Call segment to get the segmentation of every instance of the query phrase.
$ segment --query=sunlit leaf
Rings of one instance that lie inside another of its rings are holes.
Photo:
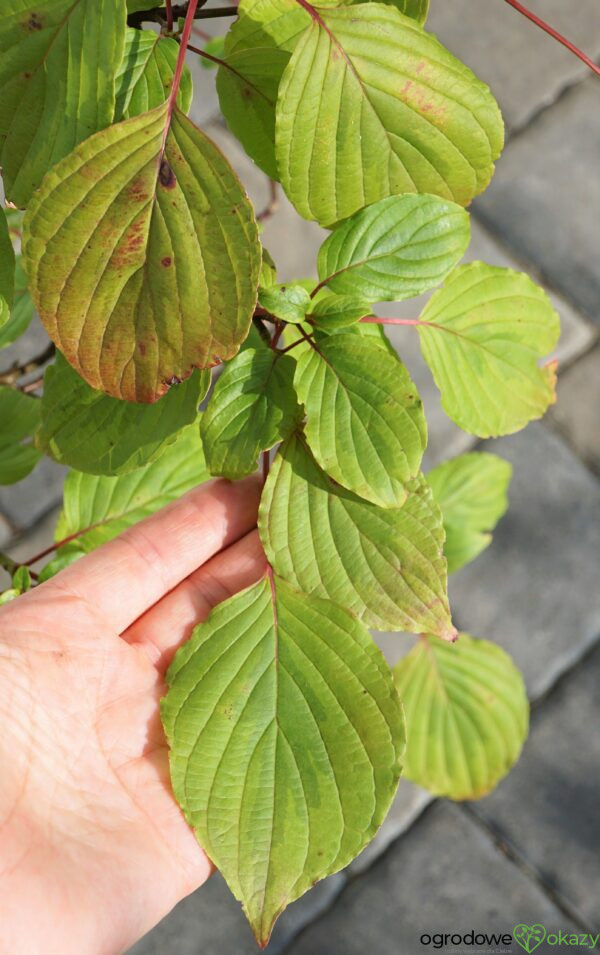
[[[487,186],[503,142],[503,126],[498,107],[487,86],[413,20],[383,3],[313,9],[311,22],[297,43],[281,80],[277,104],[276,151],[280,182],[301,215],[328,227],[383,197],[409,192],[430,193],[465,205]]]
[[[415,297],[439,284],[459,262],[468,247],[470,239],[470,217],[460,206],[434,196],[407,195],[389,197],[363,209],[336,228],[321,247],[318,257],[318,268],[320,284],[339,294],[360,296],[368,302],[395,301]]]
[[[266,579],[219,605],[179,651],[167,674],[168,693],[160,708],[171,751],[171,778],[176,796],[199,841],[242,904],[259,943],[265,946],[275,920],[289,903],[303,894],[318,880],[346,865],[368,842],[382,822],[396,790],[404,739],[402,712],[387,665],[363,626],[339,606],[298,593],[276,577],[272,588]]]
[[[88,473],[114,475],[134,470],[156,459],[168,444],[173,442],[182,428],[196,419],[200,402],[208,390],[211,378],[208,372],[197,372],[182,384],[172,387],[168,394],[152,405],[138,404],[117,400],[89,387],[58,354],[56,362],[45,372],[41,428],[38,438],[39,446],[59,462]]]
[[[171,89],[179,48],[178,44],[173,38],[163,37],[155,32],[128,28],[125,35],[125,47],[123,59],[116,77],[116,100],[114,122],[127,118],[139,115],[160,105],[167,99]],[[189,110],[193,93],[191,72],[188,67],[184,66],[177,96],[177,104],[186,114]]]
[[[406,630],[412,632],[432,632],[451,640],[456,632],[451,622],[447,596],[447,575],[443,547],[444,536],[441,513],[433,501],[431,490],[423,477],[414,480],[409,496],[401,508],[381,508],[341,488],[318,467],[302,437],[294,436],[284,443],[272,465],[262,498],[259,517],[259,529],[267,557],[277,573],[304,592],[328,598],[353,612],[369,626],[382,630]]]
[[[458,641],[451,646],[435,637],[424,637],[395,668],[396,685],[405,710],[407,725],[407,745],[404,770],[407,777],[435,794],[459,800],[480,798],[490,792],[512,767],[517,760],[528,731],[529,708],[523,678],[511,659],[501,648],[483,640],[460,634]]]
[[[507,434],[517,431],[530,421],[541,417],[555,400],[556,365],[553,361],[540,368],[537,361],[555,348],[560,332],[559,319],[546,293],[524,274],[478,262],[457,268],[441,289],[432,296],[422,313],[418,329],[423,355],[441,392],[444,411],[464,430],[482,437]]]
[[[123,56],[126,10],[122,0],[54,0],[45,3],[38,0],[10,0],[0,19],[0,158],[7,197],[19,206],[25,206],[49,168],[68,154],[81,141],[112,123],[115,104],[115,74]]]
[[[493,454],[477,452],[472,452],[442,463],[427,474],[427,479],[433,491],[434,498],[442,512],[446,537],[444,550],[448,563],[448,571],[453,572],[475,558],[492,542],[491,532],[508,507],[507,491],[513,471],[510,463]]]
[[[311,304],[311,299],[308,291],[300,283],[291,283],[284,285],[273,285],[259,289],[258,299],[259,305],[272,315],[289,323],[302,323]]]
[[[50,336],[88,384],[122,399],[152,402],[165,393],[174,381],[184,379],[197,367],[207,367],[234,355],[247,334],[255,302],[261,252],[252,208],[237,177],[217,147],[177,109],[164,104],[149,112],[114,125],[87,140],[49,173],[28,209],[24,226],[24,253],[34,301]]]
[[[208,466],[212,474],[238,479],[255,471],[260,451],[267,450],[289,435],[301,418],[301,410],[298,406],[293,386],[294,362],[290,357],[282,356],[264,346],[259,349],[247,349],[229,363],[218,380],[201,423],[201,430]]]
[[[400,506],[406,498],[408,483],[418,474],[427,438],[426,422],[418,392],[405,367],[396,356],[383,352],[379,344],[342,332],[320,339],[317,345],[303,351],[297,358],[297,369],[294,381],[297,393],[306,410],[306,439],[320,466],[342,486],[383,507]]]

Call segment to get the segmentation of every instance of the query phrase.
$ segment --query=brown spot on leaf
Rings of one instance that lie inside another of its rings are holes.
[[[165,267],[170,267],[172,263],[172,260],[170,256],[166,256],[161,260],[161,264]]]
[[[160,165],[159,174],[159,181],[163,187],[170,189],[174,188],[177,182],[176,177],[169,163],[166,158],[163,158]]]
[[[145,357],[146,350],[146,346],[144,342],[139,342],[138,346],[139,348],[140,354]]]
[[[164,384],[169,388],[175,385],[181,384],[182,379],[175,375],[173,375],[169,378],[164,380]]]
[[[26,25],[27,29],[31,32],[41,30],[43,25],[39,16],[36,12],[32,12],[30,15]]]

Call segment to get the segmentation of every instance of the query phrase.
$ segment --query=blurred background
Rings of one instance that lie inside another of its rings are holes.
[[[575,57],[500,0],[432,0],[428,29],[491,86],[504,112],[508,141],[490,188],[473,205],[473,240],[468,257],[527,271],[550,291],[562,320],[558,402],[543,422],[531,425],[520,435],[483,443],[459,431],[442,413],[436,389],[420,358],[416,332],[409,327],[394,329],[393,341],[421,391],[430,427],[427,467],[476,446],[495,451],[514,465],[509,512],[500,524],[490,549],[451,579],[451,600],[457,627],[505,646],[524,673],[533,707],[531,732],[518,766],[490,797],[472,805],[438,801],[403,780],[393,809],[374,842],[346,870],[321,883],[281,917],[268,950],[271,955],[410,955],[428,950],[419,939],[424,933],[511,932],[518,923],[544,925],[548,932],[600,932],[600,734],[597,729],[600,698],[600,110],[600,81]],[[242,913],[221,878],[217,875],[129,951],[129,955],[244,955],[258,951]],[[0,546],[17,558],[29,556],[51,542],[65,471],[46,459],[24,483],[0,489]],[[269,204],[270,185],[226,129],[219,114],[213,73],[189,54],[196,89],[191,116],[220,145],[240,175],[259,212]],[[315,275],[316,251],[326,233],[301,219],[280,194],[277,211],[265,223],[263,241],[277,262],[280,280]],[[600,0],[529,0],[529,7],[600,62]],[[48,338],[35,321],[24,339],[1,355],[0,372],[42,350]],[[412,646],[410,637],[391,634],[376,637],[392,663]],[[418,303],[383,307],[382,314],[417,315]],[[210,34],[224,33],[229,20],[201,21]],[[443,952],[488,950],[446,945]],[[542,942],[538,953],[562,949]],[[514,944],[498,951],[522,951]]]

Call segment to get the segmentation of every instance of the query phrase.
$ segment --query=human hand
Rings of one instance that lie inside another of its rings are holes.
[[[215,604],[256,581],[266,569],[255,526],[261,483],[254,477],[233,484],[220,480],[198,488],[0,610],[0,954],[7,955],[109,955],[124,951],[209,876],[211,867],[174,800],[169,781],[167,745],[159,718],[159,701],[165,691],[164,674],[175,651]]]

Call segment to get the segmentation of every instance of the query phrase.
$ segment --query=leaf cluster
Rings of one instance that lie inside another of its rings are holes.
[[[0,215],[0,349],[25,332],[35,308],[58,353],[46,371],[41,398],[0,374],[0,482],[11,483],[28,475],[44,452],[69,467],[54,556],[41,573],[42,581],[191,487],[214,476],[234,480],[254,472],[262,456],[265,477],[258,527],[270,568],[262,581],[221,604],[182,647],[169,670],[161,714],[170,746],[173,790],[200,842],[240,900],[261,945],[286,905],[360,853],[385,818],[401,773],[435,793],[458,799],[484,796],[515,763],[527,731],[527,701],[522,679],[505,653],[484,640],[456,634],[450,610],[446,577],[482,552],[506,507],[511,466],[490,453],[473,452],[423,473],[428,423],[411,373],[385,335],[379,304],[432,294],[417,317],[397,321],[418,338],[447,414],[462,429],[481,438],[512,433],[543,415],[555,396],[555,364],[540,362],[556,347],[560,322],[545,292],[525,275],[479,262],[461,264],[471,239],[467,204],[488,185],[503,144],[503,123],[491,90],[425,29],[429,0],[354,3],[344,0],[243,0],[228,35],[207,45],[223,115],[251,158],[282,188],[300,215],[329,229],[315,262],[317,278],[280,283],[243,184],[216,145],[188,118],[193,82],[183,60],[196,2],[172,36],[145,28],[138,0],[16,0],[0,23],[0,159],[7,198],[19,209]],[[420,634],[413,651],[391,672],[368,629]],[[19,567],[3,600],[14,599],[33,583],[27,571]],[[126,26],[131,12],[141,29]]]

